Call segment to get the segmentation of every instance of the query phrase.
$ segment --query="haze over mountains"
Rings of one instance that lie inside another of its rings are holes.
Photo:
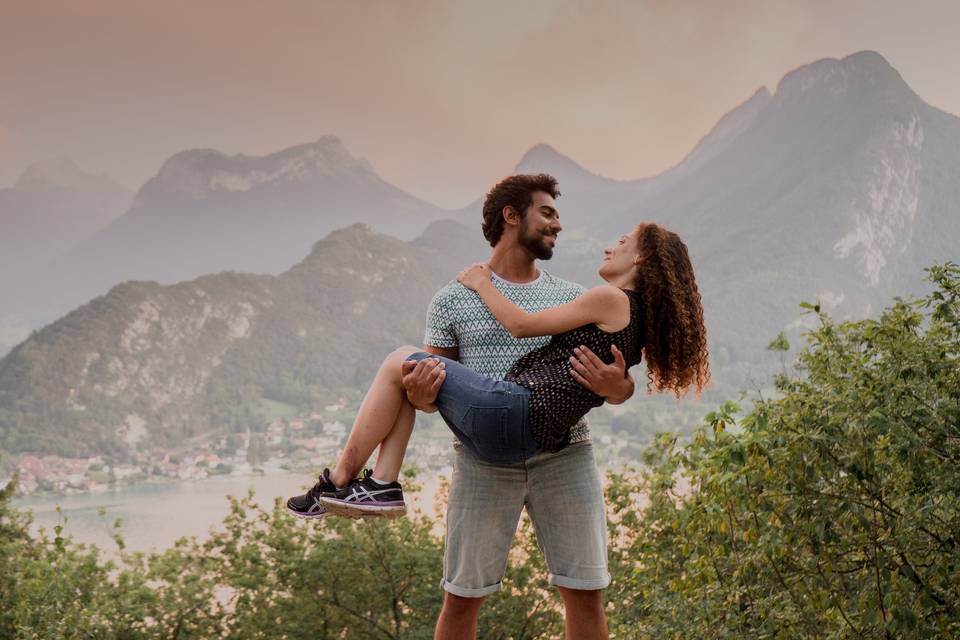
[[[414,239],[430,221],[444,217],[444,211],[381,180],[366,161],[353,157],[336,137],[325,136],[312,143],[295,146],[264,157],[229,156],[211,149],[184,150],[165,162],[156,176],[139,189],[128,211],[103,230],[22,281],[22,285],[11,297],[19,314],[34,323],[47,322],[126,279],[149,279],[168,284],[207,273],[230,270],[264,273],[280,273],[308,253],[312,244],[333,230],[361,221],[402,239]]]
[[[626,204],[621,197],[595,203],[596,210],[610,211],[591,225],[587,202],[572,226],[590,226],[589,236],[613,238],[641,219],[659,220],[677,231],[690,245],[716,340],[742,351],[753,340],[774,335],[782,327],[796,326],[798,300],[821,300],[828,310],[860,316],[875,312],[893,297],[921,290],[924,266],[960,256],[960,119],[925,104],[879,54],[864,51],[841,60],[822,60],[787,74],[772,95],[762,90],[725,117],[677,167],[651,179],[636,182],[636,199]],[[578,266],[572,252],[558,251],[558,260],[577,278],[586,279],[592,270]]]
[[[59,158],[29,166],[14,185],[0,190],[0,293],[17,279],[28,278],[31,272],[72,247],[87,240],[123,213],[130,204],[133,195],[129,190],[107,177],[85,172],[70,158]]]
[[[0,361],[0,449],[28,450],[44,441],[21,438],[26,430],[62,429],[69,424],[95,424],[96,429],[122,428],[132,413],[155,432],[190,430],[146,392],[170,398],[184,392],[176,369],[205,343],[218,344],[189,398],[221,397],[210,380],[242,380],[247,395],[307,404],[319,393],[311,381],[330,379],[360,384],[372,370],[330,355],[346,344],[351,356],[375,363],[394,340],[418,340],[428,293],[453,276],[458,266],[484,256],[479,200],[460,212],[444,212],[387,184],[331,137],[263,158],[229,157],[208,150],[175,155],[139,193],[129,212],[61,262],[61,273],[81,271],[91,297],[113,284],[105,274],[154,279],[195,277],[205,270],[234,269],[275,273],[296,264],[280,277],[220,273],[168,288],[145,282],[123,285],[43,329]],[[548,271],[592,286],[602,248],[641,220],[656,220],[677,231],[689,246],[703,294],[718,394],[766,382],[772,360],[763,348],[781,329],[795,335],[802,326],[798,302],[820,300],[825,308],[842,317],[874,314],[894,297],[921,291],[925,266],[960,256],[960,119],[927,105],[879,54],[865,51],[840,60],[824,59],[787,74],[772,93],[763,88],[723,118],[677,166],[657,176],[620,182],[594,174],[545,144],[529,150],[517,170],[550,172],[560,179],[562,234]],[[256,285],[261,299],[251,312],[225,309],[214,321],[190,291],[212,287],[228,299]],[[309,244],[332,228],[365,216],[379,233],[407,229],[409,240],[433,220],[422,237],[403,244],[358,227],[332,234],[309,250]],[[212,401],[189,405],[189,414],[210,428],[237,423]],[[68,403],[71,394],[101,408],[105,424],[96,424]],[[132,331],[147,345],[139,349],[115,338]],[[159,364],[149,365],[143,350],[157,354]],[[130,391],[108,396],[119,384]],[[298,374],[281,384],[291,366]],[[90,367],[101,367],[96,383]]]

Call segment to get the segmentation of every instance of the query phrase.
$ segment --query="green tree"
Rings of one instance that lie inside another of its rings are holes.
[[[241,499],[230,498],[231,512],[206,540],[183,538],[162,553],[128,553],[119,532],[116,536],[119,558],[103,562],[98,548],[74,543],[59,524],[54,537],[29,535],[29,518],[9,506],[13,482],[0,495],[0,638],[205,639],[223,637],[242,639],[331,639],[352,638],[431,639],[442,598],[437,579],[441,574],[442,545],[433,517],[418,513],[396,520],[356,521],[332,518],[316,523],[291,518],[279,500],[269,510],[257,506],[252,493]],[[549,587],[530,524],[526,522],[503,593],[492,598],[481,620],[482,637],[544,639],[558,636],[560,621],[555,598],[546,597]]]
[[[951,264],[929,270],[936,290],[922,300],[898,301],[877,320],[836,323],[816,308],[820,327],[809,333],[795,372],[777,376],[778,398],[760,400],[733,430],[738,408],[730,402],[707,417],[707,425],[684,447],[673,437],[661,436],[647,453],[640,481],[623,475],[613,476],[610,488],[613,532],[621,542],[612,550],[616,575],[609,599],[618,604],[612,627],[650,638],[955,638],[960,636],[960,322],[960,269]],[[638,493],[648,496],[649,506],[639,514],[633,508]]]

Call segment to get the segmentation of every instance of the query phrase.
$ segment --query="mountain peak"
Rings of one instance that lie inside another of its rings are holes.
[[[892,89],[913,93],[898,72],[888,62],[884,57],[875,51],[865,50],[850,55],[841,59],[825,58],[800,67],[786,74],[778,85],[776,92],[778,98],[793,97],[814,92],[826,92],[831,95],[838,96],[852,91],[888,91]]]
[[[362,250],[366,252],[374,250],[379,251],[382,247],[383,242],[401,242],[393,238],[379,233],[368,224],[358,222],[345,227],[333,230],[321,239],[313,243],[309,253],[302,261],[293,267],[314,264],[324,264],[328,261],[330,252],[347,249],[352,250]]]
[[[325,135],[312,142],[294,146],[266,156],[264,159],[287,162],[299,160],[312,165],[319,169],[333,169],[337,168],[348,169],[358,168],[369,171],[373,170],[365,159],[354,157],[338,137],[334,135]]]
[[[562,154],[549,144],[543,143],[538,143],[526,152],[517,167],[527,162],[560,160],[571,161],[568,157]]]
[[[540,143],[528,150],[515,168],[514,173],[525,174],[547,173],[557,178],[563,191],[563,184],[574,182],[579,184],[599,182],[605,183],[614,181],[589,171],[569,157],[561,153],[548,144]]]
[[[559,174],[572,171],[583,173],[590,173],[585,169],[567,156],[561,153],[548,144],[541,143],[536,145],[526,152],[515,168],[515,173],[537,173],[544,172],[552,174]]]
[[[70,157],[59,157],[34,163],[28,167],[15,184],[15,188],[29,190],[55,187],[73,189],[81,189],[89,186],[92,182],[104,180],[101,176],[97,176],[84,172]]]
[[[196,198],[205,197],[209,192],[226,191],[247,191],[266,184],[277,183],[309,182],[322,177],[337,177],[355,173],[374,174],[373,169],[366,160],[353,156],[337,136],[327,135],[312,142],[294,146],[263,156],[251,156],[240,154],[230,156],[215,149],[192,149],[176,153],[164,163],[156,177],[149,183],[168,191],[186,192]]]

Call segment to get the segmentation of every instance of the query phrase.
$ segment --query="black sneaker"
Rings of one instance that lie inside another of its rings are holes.
[[[362,517],[400,517],[406,513],[406,505],[404,501],[401,485],[396,481],[382,485],[372,479],[372,472],[366,468],[362,478],[351,482],[348,486],[333,493],[326,493],[319,498],[320,503],[329,513],[353,518]]]
[[[319,481],[305,494],[288,499],[286,504],[289,512],[298,517],[310,519],[320,518],[329,514],[320,501],[321,494],[331,494],[337,491],[337,487],[330,481],[330,470],[325,468],[323,472],[319,477]]]

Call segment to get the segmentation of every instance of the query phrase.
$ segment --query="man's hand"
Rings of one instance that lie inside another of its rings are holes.
[[[613,364],[607,365],[588,348],[584,345],[574,349],[574,355],[570,359],[571,368],[570,374],[577,382],[587,389],[603,397],[611,404],[620,404],[630,398],[634,392],[634,383],[632,379],[626,372],[626,364],[621,352],[615,345],[611,345],[611,350],[614,360]]]
[[[445,364],[436,358],[430,358],[417,361],[405,361],[402,365],[402,383],[406,391],[408,400],[416,409],[426,412],[435,412],[437,409],[434,402],[445,378]]]

